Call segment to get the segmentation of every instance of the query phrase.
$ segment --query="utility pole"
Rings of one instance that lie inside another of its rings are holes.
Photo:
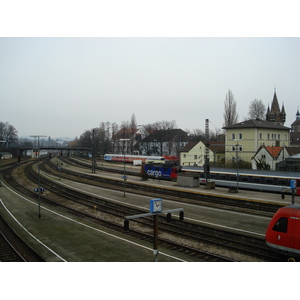
[[[237,180],[236,191],[238,194],[238,189],[239,175],[238,168],[239,170],[238,165],[238,159],[239,161],[238,153],[238,149],[240,145],[238,143],[239,140],[237,138],[236,143],[237,141],[236,148],[236,160],[237,176]]]
[[[39,138],[42,137],[48,137],[44,135],[33,135],[30,137],[38,138],[38,191],[37,189],[38,193],[38,218],[41,218],[40,205],[40,196],[41,192],[40,181],[40,149]]]
[[[123,141],[123,145],[124,161],[124,173],[123,177],[124,181],[124,197],[126,197],[125,193],[126,183],[127,178],[125,172],[125,141],[130,141],[130,139],[119,139],[119,141]]]
[[[95,138],[94,133],[95,135],[95,129],[93,129],[92,132],[92,173],[96,173],[96,158],[95,143]]]
[[[206,145],[205,152],[205,161],[204,166],[205,176],[206,184],[208,180],[209,182],[210,176],[210,171],[209,154],[209,145],[210,147],[209,140],[209,119],[206,119],[205,122],[205,147]]]

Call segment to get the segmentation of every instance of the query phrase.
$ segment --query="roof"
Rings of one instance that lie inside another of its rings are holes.
[[[168,142],[172,140],[178,142],[185,142],[189,141],[189,138],[186,132],[181,129],[169,129],[165,130],[156,130],[151,134],[144,138],[141,142],[152,142],[156,141],[161,142]]]
[[[225,142],[223,141],[211,141],[210,143],[210,147],[209,147],[211,151],[219,153],[225,153]]]
[[[253,158],[257,156],[262,149],[264,149],[274,158],[272,159],[276,159],[280,153],[282,149],[282,147],[267,146],[263,145],[258,148],[260,149],[258,149],[253,157]]]
[[[208,141],[209,147],[210,150],[214,152],[223,153],[225,152],[225,146],[224,141]],[[207,143],[204,139],[204,141],[192,141],[190,142],[182,148],[180,152],[188,152],[195,147],[198,143],[202,142],[205,145]]]
[[[270,153],[270,154],[273,158],[277,158],[280,153],[282,149],[282,147],[276,147],[268,146],[264,148]]]
[[[292,156],[297,154],[300,153],[300,147],[286,147],[286,149],[289,155]]]
[[[269,153],[272,157],[276,159],[279,155],[283,147],[270,146],[266,146],[262,145],[257,151],[254,156],[254,157],[259,153],[262,148],[265,148]],[[285,147],[286,150],[289,156],[292,156],[297,154],[300,153],[300,147]]]
[[[300,119],[296,119],[291,125],[292,126],[300,125]]]
[[[265,128],[274,129],[289,130],[289,128],[285,126],[281,125],[275,124],[271,122],[263,120],[253,119],[254,120],[249,120],[234,124],[224,127],[222,128],[225,129],[238,129],[257,128]]]
[[[127,138],[132,139],[137,132],[138,130],[139,129],[123,128],[121,129],[115,134],[113,138],[116,139]]]
[[[196,146],[200,141],[194,142],[196,141],[192,141],[190,142],[183,147],[180,152],[188,152]]]

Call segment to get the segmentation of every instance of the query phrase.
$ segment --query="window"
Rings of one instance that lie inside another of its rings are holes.
[[[243,150],[242,145],[236,145],[232,146],[232,151],[242,151]]]
[[[232,133],[232,138],[234,141],[235,137],[235,133]]]
[[[183,154],[183,157],[186,158],[186,154]]]
[[[262,139],[262,133],[260,133],[260,139]]]
[[[285,233],[287,232],[288,220],[286,217],[283,217],[279,219],[274,226],[272,230]]]
[[[194,155],[194,159],[196,160],[197,159],[197,155]]]
[[[239,138],[241,141],[242,137],[242,133],[239,133]]]

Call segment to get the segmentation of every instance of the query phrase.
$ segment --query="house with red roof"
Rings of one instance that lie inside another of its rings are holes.
[[[274,170],[278,170],[278,165],[280,165],[283,171],[283,167],[288,159],[300,153],[300,147],[284,147],[268,146],[262,145],[255,154],[252,159],[252,169],[261,169]]]

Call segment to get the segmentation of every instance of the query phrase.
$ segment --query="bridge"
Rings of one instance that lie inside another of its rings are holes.
[[[36,147],[20,147],[19,150],[19,155],[26,155],[27,150],[28,151],[30,151],[33,153],[40,151],[65,151],[69,152],[72,151],[91,152],[93,151],[93,148],[81,147],[60,146],[40,147],[34,146]]]

